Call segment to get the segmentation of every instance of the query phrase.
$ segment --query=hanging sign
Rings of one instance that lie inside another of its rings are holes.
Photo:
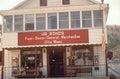
[[[19,46],[28,45],[39,45],[54,44],[65,44],[80,43],[86,43],[90,42],[88,40],[88,30],[64,30],[60,31],[51,31],[37,32],[22,32],[18,33],[18,44]]]

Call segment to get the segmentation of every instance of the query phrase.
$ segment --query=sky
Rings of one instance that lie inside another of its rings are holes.
[[[120,0],[104,0],[104,3],[108,3],[110,8],[109,11],[107,22],[106,24],[109,25],[120,25],[120,8],[119,10],[120,6]],[[23,1],[24,0],[0,0],[0,10],[8,10],[15,6],[16,5]],[[0,18],[0,25],[1,23],[1,16]],[[102,0],[96,0],[100,2]]]

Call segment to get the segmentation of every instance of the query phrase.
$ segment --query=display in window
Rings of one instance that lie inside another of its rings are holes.
[[[76,50],[72,52],[72,53],[75,58],[74,62],[73,62],[75,66],[84,65],[93,65],[93,53],[91,52],[84,52],[83,50],[83,52],[79,50]]]

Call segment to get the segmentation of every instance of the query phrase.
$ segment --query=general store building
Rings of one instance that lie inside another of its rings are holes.
[[[25,0],[13,8],[9,10],[1,10],[0,13],[3,18],[3,22],[2,27],[3,25],[2,36],[2,47],[4,54],[4,60],[3,77],[7,79],[19,77],[25,78],[38,77],[71,77],[69,76],[76,77],[90,76],[101,77],[105,77],[107,72],[106,65],[106,59],[105,54],[106,53],[102,52],[102,46],[101,48],[102,43],[101,38],[102,40],[102,31],[104,31],[106,37],[106,23],[108,12],[108,5],[106,4],[102,4],[94,0]],[[105,38],[106,40],[106,44],[107,42],[107,38]]]

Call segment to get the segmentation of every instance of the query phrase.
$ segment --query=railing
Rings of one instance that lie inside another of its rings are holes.
[[[118,72],[114,69],[112,67],[108,66],[108,73],[110,77],[110,79],[120,79],[120,72]]]
[[[74,78],[75,77],[77,78],[82,77],[86,77],[86,78],[87,79],[87,77],[95,77],[94,76],[94,74],[98,75],[105,74],[104,70],[102,73],[101,69],[98,68],[94,69],[94,66],[73,66],[71,71],[71,67],[70,66],[66,66],[65,70],[64,68],[65,71],[61,73],[62,72],[58,71],[60,73],[53,75],[55,76],[49,76],[52,74],[47,74],[47,71],[45,71],[44,72],[44,67],[43,70],[41,68],[37,68],[37,69],[32,68],[28,69],[30,68],[16,67],[4,67],[4,79],[8,79],[21,78],[19,79],[24,78],[52,78],[50,77],[55,78],[58,77],[56,78],[62,77],[67,78],[68,77]],[[49,70],[48,71],[48,73],[50,73]],[[56,71],[57,71],[57,70],[55,67]],[[45,73],[45,72],[46,72],[46,76]],[[62,73],[62,76],[61,75]]]

